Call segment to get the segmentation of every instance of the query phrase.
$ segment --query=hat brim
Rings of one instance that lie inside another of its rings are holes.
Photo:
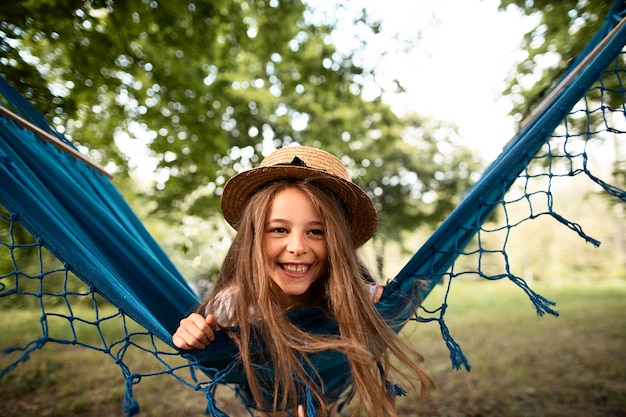
[[[377,214],[371,200],[363,190],[351,181],[347,181],[319,170],[312,168],[297,166],[276,165],[254,168],[236,175],[227,182],[224,188],[221,199],[221,207],[224,217],[229,224],[237,230],[245,207],[249,201],[251,196],[264,185],[282,179],[308,179],[322,184],[343,200],[349,211],[348,218],[352,242],[357,248],[369,240],[374,234],[377,224]]]

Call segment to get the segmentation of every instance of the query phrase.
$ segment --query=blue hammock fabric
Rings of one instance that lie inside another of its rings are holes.
[[[181,319],[199,305],[198,297],[129,207],[107,176],[60,150],[7,118],[0,118],[0,203],[9,214],[11,224],[18,222],[61,263],[63,274],[74,274],[100,295],[153,336],[172,349],[171,337]],[[451,267],[457,257],[481,229],[482,225],[505,200],[505,193],[545,143],[554,129],[621,51],[626,43],[626,26],[621,25],[626,9],[624,1],[617,1],[603,27],[570,69],[573,78],[565,79],[567,88],[557,89],[539,116],[530,121],[509,144],[458,206],[386,287],[377,309],[395,331],[401,331],[407,320],[437,321],[450,352],[453,367],[470,369],[468,360],[450,334],[444,320],[447,304],[418,318],[415,311],[436,285],[447,277],[449,284],[454,276]],[[210,382],[199,382],[194,374],[190,386],[205,392],[208,402],[207,413],[218,416],[226,415],[216,406],[213,395],[218,384],[228,383],[245,384],[245,376],[240,368],[237,348],[224,332],[219,332],[216,341],[206,350],[185,352],[191,374],[197,368],[210,377]],[[345,360],[338,352],[329,352],[310,357],[331,396],[338,396],[350,385]],[[0,95],[11,110],[41,129],[55,136],[68,146],[73,146],[0,77]],[[520,287],[529,297],[539,315],[547,313],[557,315],[552,302],[534,292],[525,281],[508,270],[498,275],[478,274],[487,279],[508,279]],[[290,314],[290,318],[309,332],[337,333],[337,324],[307,310]],[[141,377],[121,365],[127,382],[126,413],[131,416],[139,409],[132,397],[132,387]],[[585,234],[579,226],[550,209],[548,214],[597,247],[600,243]],[[589,172],[584,172],[588,177],[620,200],[626,202],[625,191],[604,182]],[[30,352],[53,340],[45,334],[26,350],[21,360],[27,359]],[[304,393],[309,414],[313,414],[315,406],[310,393]],[[126,336],[122,350],[133,343],[131,334]],[[264,369],[261,374],[271,381],[271,369]],[[4,285],[0,281],[0,296],[9,294]],[[18,270],[1,277],[19,276]],[[401,393],[401,389],[390,387],[391,393]],[[164,372],[176,375],[178,367]],[[112,350],[108,344],[103,350],[110,354]],[[576,68],[584,60],[584,68]],[[116,363],[124,361],[116,356]]]
[[[84,164],[70,157],[50,144],[42,141],[30,132],[17,126],[10,120],[0,117],[0,133],[2,144],[0,151],[0,175],[3,179],[0,196],[3,205],[12,212],[19,213],[20,221],[33,235],[41,239],[52,254],[71,265],[71,270],[91,285],[95,286],[103,296],[137,320],[149,331],[166,341],[177,327],[179,319],[197,301],[197,297],[161,249],[148,233],[106,176],[95,172]],[[0,78],[3,92],[9,88],[4,80]]]

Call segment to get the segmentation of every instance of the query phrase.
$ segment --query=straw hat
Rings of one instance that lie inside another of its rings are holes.
[[[275,180],[291,178],[296,179],[312,179],[331,190],[344,201],[349,211],[348,216],[352,241],[357,248],[372,237],[377,225],[377,213],[371,200],[361,188],[353,183],[347,169],[339,159],[327,152],[316,148],[303,146],[289,146],[275,151],[265,158],[258,167],[238,174],[231,178],[225,185],[221,199],[221,208],[224,216],[230,225],[237,229],[244,209],[250,198],[262,186]]]

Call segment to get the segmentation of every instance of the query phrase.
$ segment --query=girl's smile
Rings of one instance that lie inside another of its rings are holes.
[[[264,247],[268,262],[268,273],[269,277],[279,289],[277,296],[281,305],[287,307],[293,304],[297,299],[305,294],[313,283],[322,276],[326,268],[327,258],[326,238],[324,231],[324,225],[319,212],[310,199],[303,191],[293,187],[282,190],[275,195],[267,216],[264,238]]]
[[[308,271],[308,269],[312,266],[310,265],[300,265],[284,264],[280,266],[288,273],[297,274],[303,274]]]

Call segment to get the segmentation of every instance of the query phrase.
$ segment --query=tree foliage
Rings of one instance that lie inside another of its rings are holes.
[[[526,53],[526,57],[516,67],[505,94],[510,94],[516,103],[512,113],[519,120],[527,117],[552,88],[556,86],[570,64],[583,49],[599,29],[612,5],[611,1],[597,0],[562,0],[557,1],[535,0],[501,0],[499,8],[504,11],[512,5],[525,15],[538,17],[538,24],[523,37],[520,48]]]
[[[382,239],[399,239],[400,231],[424,222],[436,223],[444,218],[473,180],[470,174],[478,168],[478,160],[456,142],[456,128],[414,115],[399,118],[380,97],[362,97],[369,70],[355,65],[351,55],[340,54],[331,42],[332,22],[316,18],[315,11],[299,0],[197,0],[182,2],[147,0],[18,0],[0,5],[0,66],[1,74],[77,144],[85,147],[100,164],[115,164],[118,178],[124,178],[129,157],[116,146],[122,141],[147,141],[150,154],[158,161],[155,186],[151,188],[150,197],[156,204],[155,213],[178,222],[182,215],[210,216],[217,211],[218,197],[228,177],[257,163],[268,150],[292,143],[319,146],[341,156],[374,199],[381,214]],[[355,23],[376,33],[380,23],[363,12],[353,17]]]

